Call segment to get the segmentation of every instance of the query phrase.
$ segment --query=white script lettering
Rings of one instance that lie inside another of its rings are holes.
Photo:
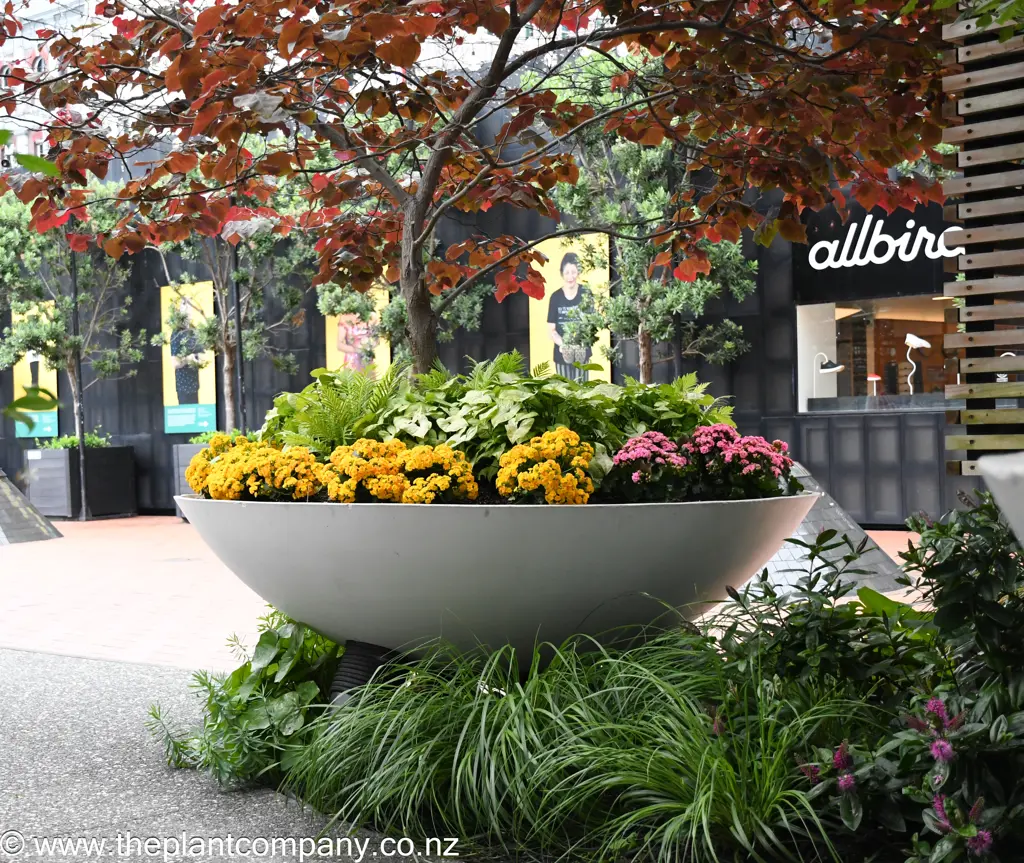
[[[840,240],[823,240],[812,245],[809,251],[809,264],[817,270],[888,263],[898,252],[899,259],[906,262],[913,260],[922,249],[927,258],[954,257],[967,251],[963,246],[948,247],[945,241],[948,235],[963,230],[958,227],[950,227],[937,237],[923,226],[918,227],[916,237],[913,232],[914,220],[909,220],[905,226],[909,229],[897,239],[884,231],[884,220],[878,220],[872,229],[873,216],[867,215],[862,226],[857,223],[850,224],[840,253]]]

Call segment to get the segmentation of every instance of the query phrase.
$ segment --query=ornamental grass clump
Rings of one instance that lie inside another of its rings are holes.
[[[529,443],[514,446],[500,457],[496,486],[499,494],[514,502],[545,502],[549,504],[586,504],[594,490],[594,483],[588,472],[595,451],[593,445],[581,441],[577,432],[562,427],[533,438]]]
[[[463,452],[454,450],[448,445],[407,447],[402,441],[394,440],[382,442],[361,438],[350,446],[338,446],[331,454],[323,470],[329,500],[346,503],[375,502],[421,503],[473,501],[477,498],[479,491],[472,469]]]
[[[780,681],[762,681],[749,672],[732,674],[713,642],[679,628],[651,635],[646,642],[612,648],[581,638],[558,645],[537,645],[524,678],[513,648],[463,653],[442,644],[422,659],[397,665],[357,691],[342,711],[320,717],[306,746],[296,752],[285,785],[317,810],[334,814],[339,823],[369,825],[390,836],[460,835],[467,845],[500,846],[507,856],[600,863],[709,863],[713,861],[786,859],[827,860],[831,845],[806,793],[792,754],[857,721],[860,706]]]

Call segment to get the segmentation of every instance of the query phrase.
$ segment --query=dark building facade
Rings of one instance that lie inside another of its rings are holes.
[[[741,324],[751,349],[728,367],[681,358],[678,343],[658,346],[664,360],[655,364],[655,380],[669,380],[682,371],[695,370],[715,394],[731,395],[740,430],[789,441],[794,453],[852,516],[865,525],[898,525],[915,510],[937,514],[953,506],[957,489],[972,480],[946,475],[942,440],[946,420],[940,391],[948,376],[940,332],[945,326],[941,259],[907,248],[887,262],[817,269],[808,262],[812,253],[820,265],[830,247],[815,244],[836,241],[841,254],[851,222],[863,227],[867,213],[855,210],[845,226],[830,209],[808,218],[809,246],[794,245],[777,238],[767,249],[746,241],[745,252],[758,260],[758,290],[742,302],[720,299],[706,309],[707,319],[728,317]],[[188,436],[163,433],[161,349],[149,348],[134,377],[94,382],[86,396],[86,426],[101,426],[117,443],[134,446],[138,475],[138,499],[140,512],[173,511],[172,444],[186,442]],[[267,360],[245,363],[246,414],[257,428],[277,393],[305,387],[310,371],[325,364],[326,329],[311,290],[305,298],[305,319],[299,328],[282,335],[281,346],[297,357],[298,371],[293,375],[281,373]],[[464,368],[468,358],[481,359],[514,349],[530,354],[528,297],[516,293],[501,303],[486,301],[479,331],[457,333],[441,346],[441,358],[449,368]],[[161,262],[149,250],[134,258],[131,284],[133,325],[155,333],[160,327],[159,286],[167,282]],[[873,215],[894,238],[905,233],[908,218],[939,236],[944,228],[940,207]],[[475,230],[537,236],[549,227],[534,215],[510,210],[487,214],[489,223]],[[14,438],[13,424],[5,419],[0,430],[0,467],[15,479],[22,473],[23,451],[33,442]],[[637,374],[635,344],[626,342],[615,378]],[[451,243],[473,232],[472,225],[448,224],[443,239]],[[906,337],[912,330],[932,347],[911,350],[912,372],[906,358]],[[175,260],[170,276],[204,276],[194,265]],[[0,402],[12,398],[12,374],[0,372]],[[59,414],[60,433],[70,433],[75,425],[68,405]]]

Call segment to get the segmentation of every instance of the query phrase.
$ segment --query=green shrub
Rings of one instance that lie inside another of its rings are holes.
[[[350,445],[362,437],[374,437],[366,431],[376,422],[391,400],[397,398],[402,390],[408,386],[405,367],[394,363],[379,379],[368,373],[343,368],[336,371],[318,369],[311,373],[315,381],[299,393],[283,393],[276,398],[259,434],[261,439],[291,446],[303,446],[322,457],[327,457],[337,446]]]
[[[212,430],[200,433],[189,438],[188,444],[205,445],[209,444],[215,435],[226,435],[233,441],[240,436],[249,436],[257,434],[252,432],[245,432],[237,429],[229,432],[221,432],[216,430]]]
[[[38,449],[77,449],[79,444],[78,435],[65,435],[59,437],[43,439],[36,439],[35,444]],[[101,448],[110,446],[111,434],[103,434],[98,426],[95,430],[85,432],[84,441],[86,448]]]
[[[418,378],[413,385],[392,401],[368,431],[379,435],[403,437],[419,443],[448,442],[451,446],[464,450],[475,467],[476,476],[494,480],[500,455],[513,446],[561,426],[569,427],[585,441],[612,453],[631,437],[652,428],[675,439],[691,432],[699,425],[728,421],[732,409],[706,393],[706,384],[698,384],[695,375],[687,375],[670,384],[648,386],[629,379],[624,386],[596,381],[578,382],[547,374],[542,367],[535,376],[527,374],[523,357],[515,351],[490,361],[477,363],[468,375],[454,375],[439,369]]]
[[[274,611],[260,621],[258,642],[250,658],[235,638],[231,641],[245,661],[226,678],[199,671],[193,677],[193,688],[204,701],[204,722],[199,729],[182,729],[173,724],[158,705],[151,706],[147,727],[163,743],[168,764],[178,767],[192,767],[212,774],[222,785],[231,786],[254,781],[278,782],[288,767],[288,752],[308,736],[309,722],[322,711],[341,650],[333,642]]]
[[[599,460],[611,467],[607,451],[614,451],[630,437],[652,428],[678,439],[700,425],[729,421],[731,408],[706,393],[706,384],[698,384],[695,375],[686,375],[673,383],[647,387],[629,379],[624,386],[600,382],[581,383],[548,374],[542,367],[537,375],[527,374],[524,358],[516,351],[474,365],[469,375],[454,375],[441,368],[407,381],[402,370],[392,366],[379,383],[367,375],[349,370],[315,372],[316,382],[298,394],[279,395],[260,435],[284,444],[305,446],[322,455],[363,436],[383,440],[397,437],[411,444],[447,444],[466,453],[477,477],[494,481],[500,455],[514,445],[565,425],[599,448]]]

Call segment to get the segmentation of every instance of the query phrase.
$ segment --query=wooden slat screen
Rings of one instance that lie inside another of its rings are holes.
[[[997,26],[979,28],[976,21],[958,21],[943,27],[943,38],[955,44],[945,60],[947,71],[942,85],[948,102],[944,115],[957,124],[944,131],[943,140],[961,147],[953,163],[963,174],[944,183],[944,191],[950,199],[946,217],[962,222],[963,231],[953,236],[967,250],[946,268],[957,267],[943,293],[958,300],[958,332],[945,335],[945,350],[959,352],[960,383],[945,388],[946,399],[959,401],[946,414],[954,425],[945,441],[951,468],[961,474],[977,474],[977,458],[984,453],[1024,449],[1024,149],[1024,35],[1000,43]]]

